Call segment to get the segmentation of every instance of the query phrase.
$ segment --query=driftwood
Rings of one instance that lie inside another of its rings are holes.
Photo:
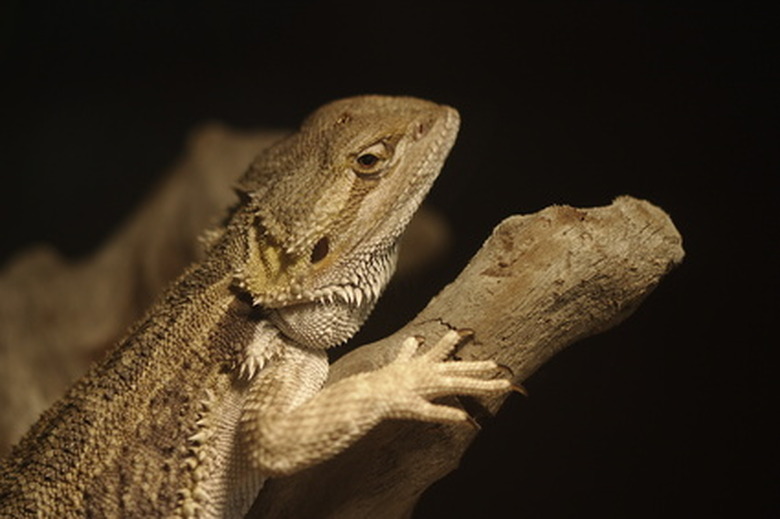
[[[552,207],[533,215],[511,217],[501,223],[458,278],[429,303],[419,316],[392,336],[352,352],[334,364],[330,381],[356,372],[374,369],[391,359],[404,337],[415,334],[435,339],[451,328],[471,328],[476,338],[459,350],[457,356],[464,359],[494,359],[508,370],[515,383],[521,383],[553,355],[575,341],[610,328],[629,316],[669,270],[683,260],[682,240],[667,214],[649,203],[622,196],[609,206],[591,209]],[[347,452],[323,464],[293,476],[268,482],[254,508],[252,517],[288,517],[391,518],[408,517],[421,493],[431,484],[456,468],[461,456],[478,432],[472,427],[423,424],[415,422],[384,423]],[[483,402],[481,412],[495,414],[504,398]]]
[[[607,329],[628,316],[668,271],[682,259],[681,238],[666,214],[648,203],[623,196],[607,207],[586,210],[554,206],[533,215],[510,217],[499,226],[455,282],[444,289],[414,320],[387,339],[359,348],[334,363],[330,381],[384,364],[407,335],[423,335],[432,342],[449,328],[471,328],[475,339],[457,351],[460,358],[491,358],[502,364],[517,384],[523,381],[550,357],[574,341]],[[194,134],[185,157],[143,207],[103,248],[81,262],[69,264],[45,248],[17,256],[0,275],[0,457],[44,408],[51,404],[103,349],[115,341],[176,273],[198,256],[197,235],[234,201],[230,186],[254,155],[280,136],[280,132],[237,133],[220,126],[209,126]],[[474,427],[397,422],[383,424],[341,456],[297,475],[268,482],[250,515],[261,517],[407,517],[424,489],[457,466],[461,455],[478,432]],[[410,245],[400,263],[401,271],[412,271],[446,248],[447,231],[435,214],[425,211],[408,232]],[[496,413],[502,398],[486,402],[453,399],[474,415]]]

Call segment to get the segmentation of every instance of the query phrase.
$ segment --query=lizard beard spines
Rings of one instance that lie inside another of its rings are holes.
[[[289,255],[264,232],[251,227],[248,232],[245,261],[233,268],[233,285],[250,296],[254,305],[269,308],[280,308],[291,305],[315,302],[335,304],[340,302],[350,305],[362,306],[364,302],[377,299],[395,270],[396,248],[394,243],[364,244],[363,249],[350,252],[347,261],[336,261],[326,270],[313,268],[308,254],[301,257]]]
[[[313,292],[311,299],[301,303],[295,303],[275,308],[269,313],[269,317],[284,335],[306,346],[316,348],[327,348],[343,343],[354,335],[371,312],[389,280],[395,270],[397,251],[395,246],[370,248],[371,252],[354,254],[355,263],[346,267],[342,270],[349,273],[349,277],[334,284],[325,286]]]
[[[303,301],[307,295],[304,285],[304,280],[310,273],[311,267],[308,257],[289,255],[261,226],[258,230],[254,224],[247,228],[245,240],[245,256],[242,263],[234,267],[234,285],[250,294],[255,305],[271,307],[279,306],[295,301]]]
[[[250,380],[272,360],[280,356],[284,347],[279,336],[280,334],[279,330],[265,321],[261,321],[255,330],[252,341],[238,352],[239,364],[237,369],[239,379]]]
[[[212,416],[216,400],[215,394],[211,390],[207,389],[197,414],[196,431],[187,439],[186,452],[183,463],[182,469],[189,476],[186,485],[178,490],[178,497],[177,516],[184,518],[192,518],[199,517],[204,508],[209,502],[209,496],[204,487],[204,482],[214,469],[213,462],[215,458],[216,449],[213,438],[217,428]]]

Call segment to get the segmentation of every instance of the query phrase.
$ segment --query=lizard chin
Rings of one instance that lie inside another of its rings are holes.
[[[291,305],[273,309],[268,315],[271,320],[285,336],[300,344],[311,348],[326,349],[345,342],[356,333],[373,309],[377,299],[370,294],[364,294],[360,289],[349,287],[342,290],[352,295],[352,303],[340,298],[321,300]],[[353,302],[358,299],[362,302],[359,305]]]
[[[268,308],[268,317],[284,335],[299,344],[310,348],[325,349],[344,343],[356,333],[369,316],[395,269],[398,251],[397,242],[393,241],[390,246],[372,246],[365,255],[355,254],[361,260],[362,268],[346,266],[341,269],[345,272],[351,271],[350,275],[339,274],[340,282],[324,286],[308,294],[299,294],[308,298],[300,301],[293,300],[284,305]]]
[[[295,299],[285,301],[285,305],[267,306],[269,319],[276,325],[283,334],[297,343],[310,348],[325,349],[344,343],[358,331],[370,314],[395,270],[398,251],[397,240],[393,240],[390,245],[368,247],[370,252],[353,254],[362,261],[357,265],[346,265],[340,270],[351,274],[337,274],[339,282],[326,285],[308,293],[299,293]]]

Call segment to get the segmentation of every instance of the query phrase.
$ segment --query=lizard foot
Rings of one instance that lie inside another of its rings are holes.
[[[385,416],[392,418],[403,418],[434,422],[468,422],[468,414],[463,410],[446,405],[434,404],[430,400],[444,396],[454,395],[487,396],[504,393],[512,389],[511,381],[504,379],[489,379],[485,377],[497,374],[499,367],[493,360],[475,361],[458,361],[446,360],[458,343],[463,339],[467,332],[449,331],[430,350],[417,354],[422,339],[410,337],[404,341],[395,360],[374,373],[373,388],[380,400],[380,405],[385,405]]]

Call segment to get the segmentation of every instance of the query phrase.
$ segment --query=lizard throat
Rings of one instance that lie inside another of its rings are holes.
[[[353,273],[348,280],[325,286],[313,292],[309,301],[277,307],[270,310],[269,317],[284,335],[305,346],[320,349],[328,348],[345,342],[355,334],[370,314],[395,269],[396,255],[394,250],[366,262],[357,262],[357,265],[363,265],[362,269],[351,269]]]

